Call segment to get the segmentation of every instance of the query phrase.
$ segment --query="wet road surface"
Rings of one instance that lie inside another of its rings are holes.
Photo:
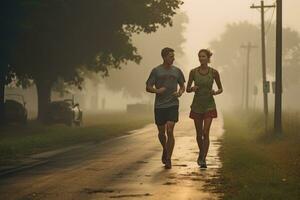
[[[161,160],[161,147],[157,138],[157,131],[155,125],[149,125],[142,129],[136,131],[131,135],[118,138],[101,143],[85,146],[55,157],[48,161],[45,165],[39,166],[5,177],[0,177],[0,199],[11,200],[9,199],[28,200],[67,200],[71,199],[78,200],[129,199],[139,199],[160,200],[164,199],[181,200],[197,200],[220,199],[221,194],[213,193],[213,185],[210,184],[208,189],[207,184],[208,180],[215,178],[218,174],[219,170],[222,165],[219,159],[218,154],[220,146],[220,139],[223,133],[223,123],[221,117],[213,121],[210,134],[211,144],[207,159],[208,169],[200,169],[197,165],[196,161],[198,154],[198,149],[195,138],[195,132],[193,121],[188,118],[186,113],[184,113],[175,128],[175,148],[173,154],[172,161],[173,167],[169,170],[164,169]]]

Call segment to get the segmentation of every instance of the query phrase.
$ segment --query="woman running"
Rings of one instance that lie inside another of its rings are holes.
[[[209,133],[211,124],[213,118],[217,118],[217,113],[215,101],[213,96],[220,94],[224,91],[223,90],[218,71],[208,66],[212,53],[207,49],[201,49],[198,54],[200,66],[195,68],[190,71],[186,90],[188,93],[195,92],[191,107],[190,118],[194,120],[194,122],[197,134],[197,142],[199,149],[199,155],[197,161],[198,165],[202,168],[207,168],[206,162],[206,158],[210,143],[209,138]],[[217,92],[213,90],[213,85],[214,81],[216,82],[218,88]],[[194,81],[194,86],[191,85]]]

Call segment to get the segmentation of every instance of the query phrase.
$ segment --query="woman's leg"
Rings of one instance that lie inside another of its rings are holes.
[[[201,159],[202,161],[204,156],[203,152],[204,154],[203,145],[203,119],[194,119],[194,122],[196,130],[196,138],[199,150],[199,154],[197,162],[198,162],[198,165]]]
[[[204,120],[203,135],[204,153],[204,157],[203,157],[205,161],[207,155],[210,143],[209,136],[210,129],[212,121],[212,118],[205,118]]]

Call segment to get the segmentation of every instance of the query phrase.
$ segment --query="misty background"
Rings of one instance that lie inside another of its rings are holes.
[[[174,16],[172,27],[160,27],[157,32],[149,34],[143,33],[133,35],[132,40],[142,58],[140,63],[129,62],[121,65],[119,69],[109,69],[109,76],[104,77],[102,73],[86,73],[84,82],[81,90],[58,81],[52,91],[51,99],[54,100],[75,97],[75,101],[79,102],[83,110],[91,112],[100,111],[125,111],[127,104],[135,104],[139,103],[152,105],[155,96],[145,92],[145,83],[151,69],[162,63],[160,50],[167,46],[175,49],[175,65],[182,69],[187,81],[189,71],[199,65],[197,54],[200,48],[208,48],[212,50],[213,54],[211,66],[219,71],[225,92],[216,98],[218,108],[222,110],[237,108],[243,108],[245,100],[245,81],[246,51],[240,47],[250,42],[258,47],[252,50],[250,58],[250,73],[249,106],[253,109],[262,110],[262,79],[260,37],[260,10],[250,9],[251,3],[260,4],[259,0],[228,0],[224,1],[214,0],[207,1],[191,0],[185,0],[179,13]],[[298,103],[300,83],[300,25],[297,20],[299,16],[298,10],[300,2],[295,0],[285,0],[283,13],[283,105],[283,109],[299,109]],[[275,67],[275,24],[276,14],[274,9],[270,9],[265,13],[267,60],[267,81],[274,81]],[[24,94],[31,119],[37,115],[37,98],[36,89],[34,85],[25,90],[16,87],[12,84],[6,88],[6,93],[15,93]],[[192,94],[184,94],[181,98],[181,110],[188,110],[192,100]],[[273,111],[274,96],[271,88],[269,95],[269,110]],[[274,1],[265,1],[265,4],[274,4]],[[258,92],[255,96],[254,87],[258,87]]]

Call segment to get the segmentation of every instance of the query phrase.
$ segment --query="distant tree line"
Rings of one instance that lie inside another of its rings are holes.
[[[246,22],[228,24],[225,30],[218,39],[213,40],[210,44],[210,47],[216,56],[214,58],[214,64],[222,69],[222,77],[225,77],[223,82],[226,89],[226,93],[230,96],[237,96],[236,94],[242,91],[243,70],[245,70],[246,60],[246,50],[241,48],[241,45],[250,42],[259,48],[251,50],[250,69],[250,74],[251,86],[255,86],[256,82],[260,84],[262,90],[262,75],[261,52],[260,26]],[[289,28],[283,28],[283,86],[284,94],[298,91],[292,91],[293,86],[300,83],[300,34],[296,31]],[[267,70],[267,75],[274,77],[275,73],[275,54],[276,42],[275,25],[271,24],[267,21],[266,34],[266,48]],[[253,91],[251,87],[251,92]]]

